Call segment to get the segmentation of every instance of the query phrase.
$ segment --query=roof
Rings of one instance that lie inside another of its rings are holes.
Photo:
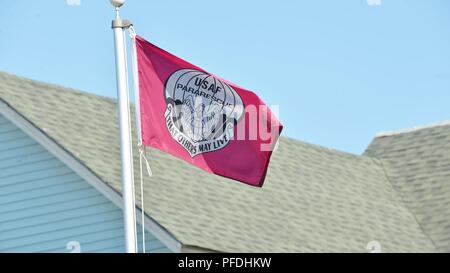
[[[379,138],[392,136],[409,133],[412,133],[416,131],[420,131],[426,129],[431,129],[437,127],[441,127],[450,126],[450,121],[442,121],[444,122],[440,122],[432,124],[414,127],[415,128],[410,128],[393,131],[389,131],[381,132],[376,135],[376,138]]]
[[[431,126],[421,127],[407,131],[403,130],[395,133],[375,138],[366,151],[365,155],[379,158],[385,167],[388,178],[400,194],[404,202],[412,211],[423,229],[440,251],[450,252],[450,122],[444,122]]]
[[[404,194],[399,194],[392,177],[398,178],[401,187],[411,177],[392,171],[397,165],[385,166],[393,161],[401,161],[401,156],[394,156],[394,160],[379,159],[371,156],[380,144],[381,155],[390,148],[382,145],[382,139],[377,139],[365,155],[361,156],[346,153],[282,137],[279,146],[273,154],[264,188],[255,188],[204,172],[176,158],[150,148],[148,156],[155,176],[145,179],[145,211],[182,243],[184,249],[197,248],[204,250],[231,252],[367,252],[366,245],[374,239],[381,244],[383,252],[425,252],[437,250],[432,240],[419,223],[426,220],[428,209],[423,209],[424,220],[411,212],[421,211],[410,206],[416,199],[404,199]],[[0,72],[0,98],[44,132],[101,178],[105,184],[117,191],[121,192],[119,147],[116,104],[114,100],[54,85],[50,85]],[[449,164],[435,180],[448,190]],[[445,126],[447,131],[434,136],[448,148],[450,134]],[[419,172],[413,181],[418,184],[427,179],[426,174]],[[430,232],[444,220],[436,219],[437,224],[430,225]],[[437,189],[432,188],[427,195],[427,201]],[[450,209],[447,201],[442,209],[447,208],[446,220]],[[139,167],[135,156],[135,171]],[[426,161],[423,166],[434,163]]]

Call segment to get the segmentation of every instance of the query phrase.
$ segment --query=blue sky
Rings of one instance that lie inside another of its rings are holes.
[[[362,153],[377,132],[417,126],[450,119],[450,0],[379,0],[381,5],[368,5],[367,0],[249,1],[166,0],[162,1],[127,0],[121,16],[132,20],[138,33],[148,40],[174,54],[230,81],[254,91],[269,105],[279,105],[281,119],[285,126],[284,135],[301,140],[354,153]],[[80,0],[80,6],[69,6],[66,0],[16,0],[2,2],[0,13],[0,70],[15,74],[111,97],[116,97],[113,39],[110,22],[114,14],[108,0]]]

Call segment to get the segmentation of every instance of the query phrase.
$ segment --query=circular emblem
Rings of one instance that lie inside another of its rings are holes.
[[[167,127],[173,138],[188,151],[191,157],[195,156],[202,153],[209,152],[221,149],[227,145],[233,136],[235,126],[242,116],[244,112],[244,106],[242,100],[239,95],[231,86],[209,74],[202,71],[191,69],[182,69],[175,72],[168,78],[165,88],[165,95],[167,106],[165,114],[165,119]]]

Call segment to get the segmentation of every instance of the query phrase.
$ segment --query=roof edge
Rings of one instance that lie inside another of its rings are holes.
[[[397,135],[410,133],[426,129],[445,126],[450,126],[450,120],[446,120],[448,121],[445,121],[434,123],[427,125],[417,126],[412,128],[402,129],[390,131],[384,131],[380,132],[375,135],[375,138],[379,138],[393,136]]]
[[[117,103],[117,99],[115,97],[111,97],[103,95],[96,94],[92,92],[85,90],[77,89],[60,84],[51,82],[46,82],[39,80],[34,79],[19,75],[0,70],[0,76],[3,75],[10,77],[15,78],[22,81],[28,82],[32,84],[39,85],[44,88],[49,87],[53,88],[54,89],[63,90],[67,92],[72,92],[72,93],[84,96],[101,98],[102,99],[108,101],[112,103]],[[131,105],[135,102],[130,102]]]

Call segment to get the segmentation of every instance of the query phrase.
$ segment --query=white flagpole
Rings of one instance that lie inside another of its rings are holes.
[[[119,115],[120,142],[121,150],[122,186],[123,209],[126,253],[136,253],[137,249],[135,211],[134,196],[133,162],[131,136],[131,128],[129,106],[129,96],[128,87],[126,46],[124,36],[124,30],[131,25],[129,22],[120,18],[119,11],[120,7],[124,4],[124,0],[110,0],[116,11],[116,16],[112,23],[112,27],[114,32],[115,42],[115,51],[116,71]]]

